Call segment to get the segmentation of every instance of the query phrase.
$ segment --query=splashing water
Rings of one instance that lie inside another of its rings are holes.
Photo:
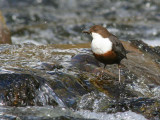
[[[49,104],[49,100],[53,100],[57,102],[55,103],[58,103],[59,107],[64,108],[66,107],[62,100],[58,97],[54,91],[46,84],[45,84],[41,86],[38,91],[38,95],[35,99],[35,104],[37,100],[38,101],[39,101],[44,104],[43,105],[43,106],[47,105],[48,102]]]
[[[94,119],[103,120],[147,120],[144,116],[137,114],[131,111],[123,112],[119,112],[114,114],[110,114],[99,112],[101,113],[92,112],[85,110],[81,110],[76,112],[86,118]]]

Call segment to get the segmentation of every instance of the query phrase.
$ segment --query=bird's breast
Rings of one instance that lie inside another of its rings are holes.
[[[93,39],[91,45],[92,52],[96,54],[104,54],[112,50],[112,42],[108,39],[110,38],[100,38],[102,39],[98,38],[100,39]]]

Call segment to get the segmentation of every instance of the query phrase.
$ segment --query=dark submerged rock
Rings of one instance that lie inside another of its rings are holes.
[[[0,74],[0,97],[3,104],[9,106],[28,106],[39,105],[43,105],[43,102],[45,101],[41,101],[40,99],[37,99],[38,95],[38,88],[39,90],[41,86],[45,84],[45,80],[44,79],[40,77],[27,74]],[[45,104],[56,106],[58,105],[57,102],[52,99],[53,98],[48,97],[48,103]]]

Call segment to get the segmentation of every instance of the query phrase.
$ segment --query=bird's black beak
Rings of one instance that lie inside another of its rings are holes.
[[[92,34],[91,33],[90,31],[82,31],[82,33]]]

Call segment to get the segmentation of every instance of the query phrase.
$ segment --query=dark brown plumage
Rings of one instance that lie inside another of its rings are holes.
[[[107,40],[110,41],[112,44],[112,48],[109,50],[103,53],[95,53],[96,50],[92,50],[93,54],[97,60],[103,63],[104,65],[104,69],[107,64],[118,64],[118,68],[120,65],[120,63],[122,59],[127,58],[126,55],[127,53],[125,49],[120,41],[116,36],[112,34],[105,28],[99,25],[94,25],[96,26],[91,27],[89,31],[82,31],[85,33],[91,34],[93,38],[93,34],[97,33],[96,34],[98,37],[99,35],[102,36],[97,38],[100,43],[100,40],[105,40],[105,37],[107,42]],[[105,49],[103,47],[104,47],[102,44],[102,48],[101,47],[100,45],[98,48],[97,45],[94,49],[97,47],[97,50],[98,49],[103,49],[101,50]],[[119,69],[119,75],[120,73],[120,67]],[[120,80],[120,75],[119,77],[119,82]]]

